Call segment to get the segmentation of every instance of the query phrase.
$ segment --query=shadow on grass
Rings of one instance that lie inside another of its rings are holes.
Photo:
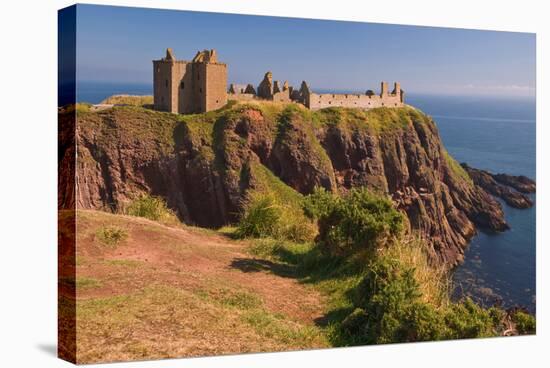
[[[355,309],[352,307],[345,308],[340,308],[331,310],[326,313],[322,316],[319,317],[314,320],[315,325],[322,327],[326,327],[333,323],[342,321]]]
[[[283,246],[275,246],[272,251],[272,255],[274,259],[254,258],[234,258],[230,266],[245,272],[270,272],[278,276],[294,278],[300,283],[315,284],[325,281],[335,280],[355,275],[360,271],[360,265],[342,257],[333,257],[323,254],[318,248],[314,247],[304,252],[294,252]]]
[[[261,258],[234,258],[229,266],[246,273],[257,272],[268,272],[283,277],[296,279],[299,283],[315,285],[324,288],[334,289],[341,288],[341,292],[337,298],[341,298],[338,302],[327,310],[325,314],[312,321],[319,327],[328,328],[332,325],[339,326],[342,321],[353,311],[354,307],[345,305],[344,300],[350,300],[354,291],[354,287],[350,286],[349,279],[361,273],[361,265],[357,262],[341,257],[331,257],[325,254],[317,247],[306,248],[292,247],[282,243],[273,245],[268,254],[269,259]],[[330,339],[336,347],[348,343],[337,330],[331,333]],[[328,291],[329,295],[334,291]]]
[[[238,269],[245,273],[258,272],[270,272],[279,276],[285,277],[296,278],[296,272],[295,268],[291,265],[260,259],[240,258],[236,258],[231,261],[230,267]]]

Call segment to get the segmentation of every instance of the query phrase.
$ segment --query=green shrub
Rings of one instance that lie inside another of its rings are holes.
[[[321,218],[326,217],[332,209],[338,199],[335,195],[329,192],[325,189],[321,187],[316,187],[312,193],[306,197],[303,202],[303,206],[304,214],[309,218],[313,220],[317,220]]]
[[[125,213],[132,216],[143,217],[155,221],[166,223],[175,223],[179,222],[174,212],[169,209],[163,199],[158,197],[147,195],[145,194],[132,201],[126,209]]]
[[[367,267],[362,280],[353,291],[353,305],[363,311],[362,318],[350,315],[341,323],[341,331],[345,339],[355,344],[373,344],[467,338],[497,336],[501,326],[503,311],[497,308],[484,309],[468,299],[438,307],[431,303],[422,300],[421,286],[418,282],[415,269],[408,267],[395,258],[382,256],[373,260]]]
[[[356,330],[361,328],[362,334],[354,335],[352,339],[356,343],[374,344],[413,341],[437,340],[442,338],[445,332],[442,319],[433,306],[420,301],[421,294],[419,285],[415,278],[414,269],[408,268],[396,260],[386,257],[382,257],[372,262],[367,269],[363,278],[354,291],[353,303],[364,311],[366,318],[362,319],[364,327],[356,326]],[[345,328],[344,322],[341,327]]]
[[[272,237],[278,238],[280,232],[279,221],[283,214],[282,207],[276,203],[274,196],[270,195],[266,195],[264,196],[258,196],[249,199],[245,206],[245,210],[238,225],[236,232],[236,237],[253,237],[257,238]]]
[[[416,300],[420,297],[419,286],[414,276],[414,269],[410,268],[405,268],[401,263],[394,259],[390,259],[382,256],[380,260],[376,260],[369,265],[361,282],[356,289],[356,294],[354,300],[356,304],[364,308],[373,302],[384,304],[386,309],[396,310],[399,306],[405,302],[409,303]]]
[[[366,328],[368,324],[368,316],[364,309],[356,308],[341,322],[341,328],[343,332],[350,336],[357,338],[361,338],[366,336]]]
[[[445,317],[445,322],[449,329],[449,333],[446,338],[451,339],[470,338],[496,336],[497,326],[492,317],[488,311],[475,304],[471,299],[468,298],[462,302],[453,303],[446,312]]]
[[[447,329],[442,318],[440,311],[430,304],[417,302],[405,308],[406,312],[401,319],[401,326],[397,334],[391,336],[394,340],[388,340],[384,342],[405,341],[409,342],[420,341],[435,341],[447,338]]]
[[[295,266],[295,271],[304,281],[317,285],[321,291],[329,295],[329,308],[327,333],[332,343],[338,346],[391,343],[499,336],[510,326],[506,324],[508,313],[499,307],[483,308],[470,299],[451,301],[448,270],[429,264],[425,243],[414,235],[403,233],[403,216],[392,207],[391,202],[364,189],[354,189],[342,197],[317,188],[311,195],[305,197],[302,207],[306,217],[318,222],[319,232],[316,244],[303,244],[267,239],[261,241],[251,250],[255,255]],[[285,207],[278,204],[276,197],[257,197],[251,202],[241,224],[243,228],[255,229],[255,236],[279,237],[280,219],[284,217]],[[511,315],[518,333],[535,333],[535,318],[526,313],[518,312]]]
[[[320,246],[329,253],[335,255],[348,255],[358,251],[367,250],[371,251],[389,242],[400,234],[403,229],[403,215],[394,208],[390,200],[371,193],[365,188],[351,190],[348,194],[343,197],[334,196],[330,200],[330,194],[319,192],[313,193],[305,212],[311,216],[318,216],[319,234],[318,238]]]
[[[517,311],[512,314],[512,321],[515,323],[517,332],[520,334],[536,334],[536,321],[535,317],[527,313],[521,311]]]
[[[313,239],[315,235],[315,226],[305,218],[301,212],[290,206],[281,203],[275,194],[269,192],[267,193],[252,193],[248,198],[244,206],[244,211],[238,224],[235,235],[241,238],[251,237],[258,238],[270,238],[300,242],[309,241]]]
[[[125,229],[115,226],[105,226],[97,230],[96,235],[99,240],[104,244],[110,246],[114,246],[125,239],[128,235]]]

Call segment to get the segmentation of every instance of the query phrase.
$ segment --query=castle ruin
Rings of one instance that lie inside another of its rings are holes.
[[[227,102],[227,64],[217,62],[217,55],[215,50],[206,50],[198,52],[192,61],[176,60],[172,50],[168,48],[163,59],[153,61],[154,75],[154,106],[156,110],[184,114],[205,112],[223,107]]]
[[[367,109],[379,107],[404,107],[404,93],[399,83],[395,83],[392,92],[389,91],[387,82],[382,82],[380,93],[376,94],[371,90],[367,90],[364,94],[352,93],[341,94],[327,93],[321,94],[313,92],[304,80],[299,89],[295,89],[286,82],[274,81],[272,73],[268,71],[256,89],[251,83],[246,85],[231,84],[227,89],[227,64],[217,62],[216,50],[209,50],[199,51],[192,61],[176,60],[171,48],[166,50],[166,57],[162,59],[153,61],[154,71],[154,106],[156,110],[178,113],[201,113],[221,108],[226,104],[228,99],[244,101],[249,100],[266,100],[280,102],[291,102],[300,103],[312,110],[316,110],[331,107],[341,107]]]

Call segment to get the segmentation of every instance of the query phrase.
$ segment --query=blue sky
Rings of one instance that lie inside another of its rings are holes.
[[[162,58],[167,47],[172,47],[178,59],[191,59],[199,49],[217,48],[219,60],[228,63],[228,83],[259,83],[266,71],[272,71],[276,80],[288,80],[291,85],[298,86],[305,79],[314,90],[364,91],[368,89],[378,90],[380,81],[400,81],[404,90],[410,93],[427,93],[520,96],[533,96],[535,92],[535,34],[407,26],[270,17],[85,5],[79,5],[77,12],[77,79],[81,81],[95,81],[152,83],[152,60]]]

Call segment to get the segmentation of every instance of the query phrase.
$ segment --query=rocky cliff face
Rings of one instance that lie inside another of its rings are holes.
[[[365,186],[391,197],[398,208],[407,214],[411,229],[416,230],[431,246],[430,254],[434,262],[451,266],[463,260],[463,250],[479,226],[497,232],[507,228],[500,204],[483,189],[475,184],[464,170],[446,152],[441,143],[435,123],[427,116],[412,108],[361,110],[347,109],[330,109],[312,112],[292,104],[286,105],[264,103],[232,105],[221,110],[200,115],[180,116],[138,108],[120,107],[99,112],[79,113],[75,140],[77,144],[77,180],[76,201],[79,208],[119,210],[140,192],[163,196],[184,222],[211,227],[216,227],[237,220],[247,190],[286,185],[303,194],[310,193],[317,185],[332,191],[344,191],[355,186]]]

